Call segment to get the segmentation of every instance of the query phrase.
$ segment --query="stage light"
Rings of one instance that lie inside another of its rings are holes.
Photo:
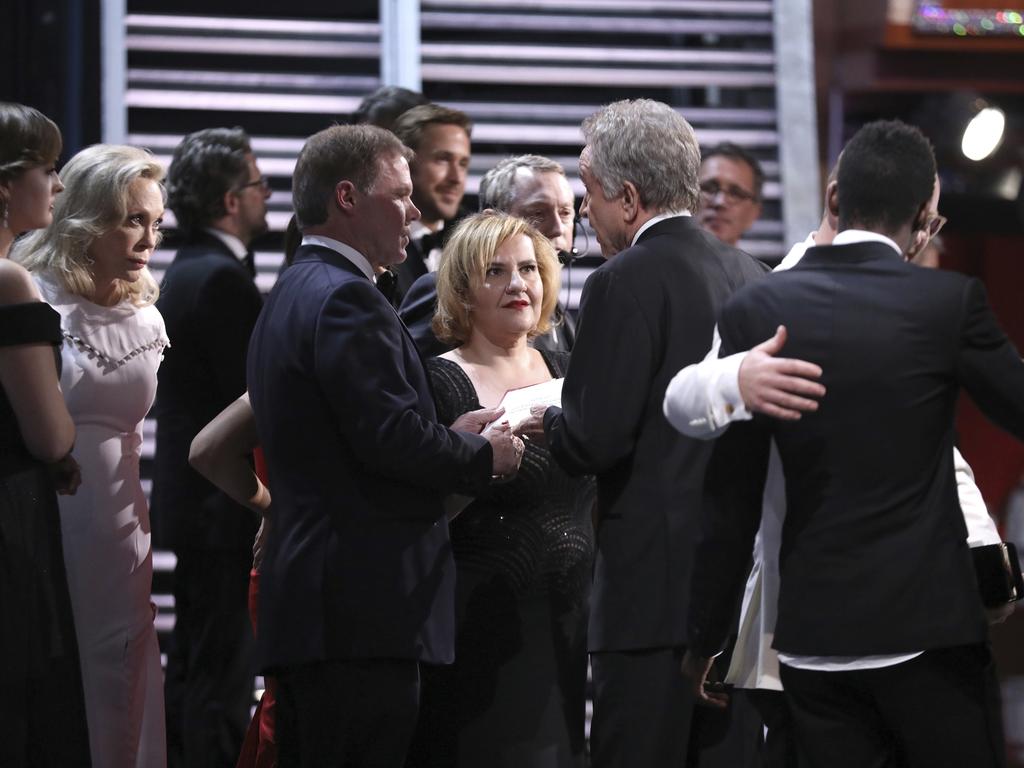
[[[983,160],[992,154],[999,146],[1003,137],[1005,125],[1005,115],[1002,110],[989,106],[979,100],[977,113],[971,119],[963,133],[961,144],[961,150],[968,159],[975,161]]]

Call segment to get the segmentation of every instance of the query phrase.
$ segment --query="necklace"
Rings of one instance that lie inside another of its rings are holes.
[[[134,349],[118,360],[114,360],[102,351],[93,346],[80,337],[74,335],[62,329],[62,336],[86,352],[90,358],[95,360],[108,372],[121,368],[132,359],[148,351],[155,349],[161,350],[170,345],[167,341],[159,336],[150,342]]]

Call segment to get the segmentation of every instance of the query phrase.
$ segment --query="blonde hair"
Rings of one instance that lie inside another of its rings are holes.
[[[437,279],[438,300],[436,313],[432,322],[432,329],[439,339],[449,344],[460,345],[469,340],[472,330],[471,307],[471,290],[483,281],[486,272],[498,250],[508,241],[520,235],[526,236],[532,244],[543,289],[540,318],[537,324],[528,334],[529,339],[549,331],[560,287],[560,272],[555,250],[549,240],[523,219],[500,212],[488,211],[465,218],[456,228],[444,249]]]
[[[60,172],[65,191],[55,199],[53,222],[50,227],[35,232],[16,244],[11,257],[31,271],[45,272],[71,293],[89,298],[94,295],[95,287],[88,250],[95,239],[122,223],[127,216],[129,188],[137,178],[157,181],[166,202],[166,193],[161,182],[165,171],[148,151],[136,147],[98,144],[87,148],[75,155]],[[147,268],[143,268],[137,282],[117,281],[116,302],[127,300],[140,307],[155,303],[159,295],[159,286]]]

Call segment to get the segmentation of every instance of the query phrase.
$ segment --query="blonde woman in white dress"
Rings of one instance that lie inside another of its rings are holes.
[[[12,256],[33,273],[44,299],[60,313],[63,338],[61,387],[78,434],[73,453],[81,467],[82,484],[75,496],[60,497],[60,508],[67,575],[81,659],[92,764],[104,768],[162,768],[166,763],[162,679],[151,597],[152,563],[148,510],[139,479],[141,424],[155,396],[157,368],[168,342],[160,314],[153,305],[159,291],[146,266],[158,241],[165,200],[162,167],[145,151],[132,147],[97,145],[79,152],[62,170],[65,192],[56,200],[53,225],[16,244]]]

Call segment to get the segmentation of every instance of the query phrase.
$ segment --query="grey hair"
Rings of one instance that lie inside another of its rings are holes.
[[[590,150],[590,166],[606,197],[613,199],[619,196],[626,182],[631,182],[638,190],[640,201],[644,207],[655,211],[696,210],[699,199],[699,169],[701,160],[699,146],[693,130],[686,120],[666,104],[647,99],[612,102],[586,119],[582,126],[583,135]]]
[[[524,154],[503,159],[482,177],[479,187],[479,202],[481,211],[488,208],[508,212],[516,199],[517,179],[520,169],[526,169],[534,173],[557,173],[565,176],[564,168],[557,162],[549,158],[534,154]]]
[[[62,169],[61,176],[65,189],[55,200],[53,222],[50,227],[36,231],[15,244],[10,257],[32,272],[45,272],[71,293],[89,298],[95,289],[88,249],[96,238],[120,225],[127,216],[130,185],[138,178],[156,181],[166,201],[166,193],[161,182],[164,177],[164,169],[147,150],[130,146],[97,144],[80,151]],[[118,281],[117,301],[130,300],[135,306],[149,306],[159,297],[159,286],[147,268],[142,268],[139,280],[134,282]]]

